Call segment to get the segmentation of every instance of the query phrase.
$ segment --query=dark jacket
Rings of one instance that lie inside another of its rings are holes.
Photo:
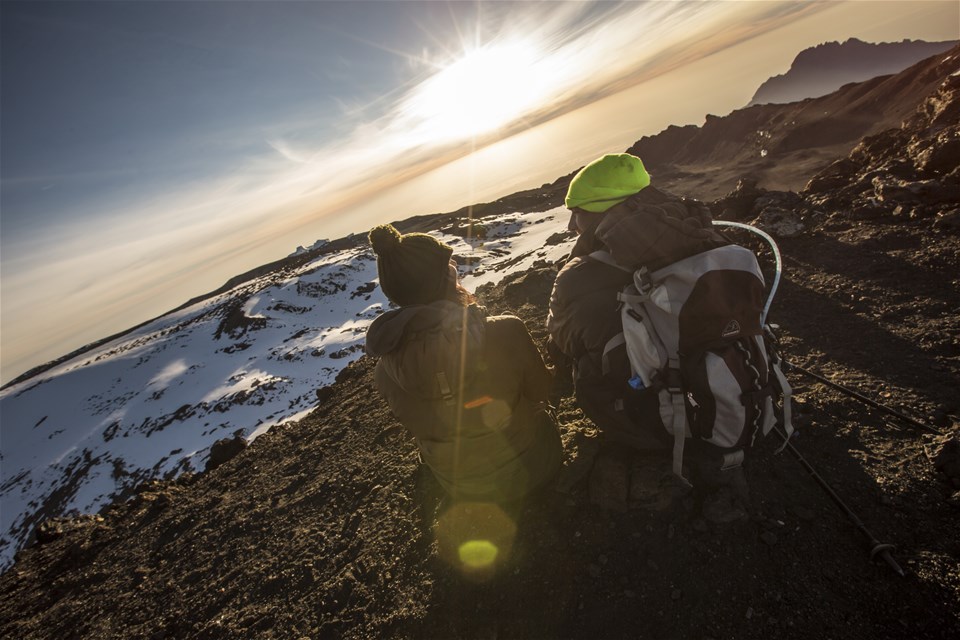
[[[416,438],[423,458],[445,490],[457,497],[499,501],[513,501],[547,482],[560,466],[562,447],[557,429],[545,410],[552,378],[522,321],[514,316],[486,317],[484,309],[474,305],[465,308],[447,300],[427,305],[410,306],[384,313],[374,321],[367,334],[366,352],[380,358],[375,371],[375,384],[398,419]]]
[[[609,252],[618,263],[633,270],[645,264],[652,271],[679,259],[725,244],[726,240],[710,226],[710,213],[701,202],[678,199],[649,187],[603,214],[594,232],[581,235],[571,253],[569,260],[557,276],[551,296],[547,324],[552,341],[574,363],[574,380],[578,402],[586,415],[606,434],[641,448],[659,448],[665,445],[662,429],[648,430],[632,421],[616,404],[623,391],[614,381],[603,378],[602,357],[607,342],[622,330],[617,294],[632,281],[632,274],[589,257],[590,253],[599,249]]]

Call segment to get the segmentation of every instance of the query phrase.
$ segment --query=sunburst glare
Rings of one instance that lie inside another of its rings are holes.
[[[422,84],[408,101],[405,112],[423,123],[423,134],[434,141],[443,141],[474,136],[496,130],[538,106],[546,96],[553,76],[550,70],[557,67],[531,42],[515,41],[504,43],[492,43],[471,51],[447,66]]]

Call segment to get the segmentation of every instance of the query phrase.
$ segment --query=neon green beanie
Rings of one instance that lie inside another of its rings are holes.
[[[570,183],[564,204],[568,208],[577,208],[596,213],[603,212],[650,185],[650,178],[639,157],[628,154],[608,154],[592,162],[579,171]]]

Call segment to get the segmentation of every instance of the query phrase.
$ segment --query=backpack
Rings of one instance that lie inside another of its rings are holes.
[[[619,293],[622,331],[605,345],[602,362],[605,376],[625,376],[628,360],[629,374],[618,409],[655,405],[654,416],[673,437],[673,472],[681,479],[685,440],[695,438],[719,449],[723,470],[741,465],[745,451],[761,433],[766,436],[780,416],[789,437],[792,432],[790,416],[790,387],[784,375],[771,328],[763,323],[764,279],[754,252],[736,244],[726,244],[681,259],[650,272],[644,265],[634,270],[619,265],[607,251],[592,252],[589,257],[633,274],[633,282]]]

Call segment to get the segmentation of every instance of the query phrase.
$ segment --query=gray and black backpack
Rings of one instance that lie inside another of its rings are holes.
[[[792,431],[790,416],[790,387],[783,374],[770,327],[764,324],[764,278],[754,252],[725,240],[712,242],[715,246],[662,266],[663,256],[658,256],[658,269],[651,271],[644,265],[635,268],[625,267],[614,258],[619,244],[631,240],[619,236],[611,252],[595,251],[589,257],[633,274],[633,282],[620,292],[622,332],[606,343],[603,360],[604,374],[626,379],[622,394],[625,411],[645,407],[644,420],[658,419],[673,438],[673,471],[682,478],[684,442],[691,437],[712,445],[722,454],[724,469],[740,465],[745,451],[760,434],[766,435],[780,417],[789,435]],[[656,223],[668,222],[675,227],[677,221],[658,207],[659,211],[644,211],[646,236],[653,232]],[[702,248],[705,237],[723,238],[711,228],[692,233]],[[661,250],[670,233],[659,233]],[[682,233],[673,233],[678,247],[683,244]]]

